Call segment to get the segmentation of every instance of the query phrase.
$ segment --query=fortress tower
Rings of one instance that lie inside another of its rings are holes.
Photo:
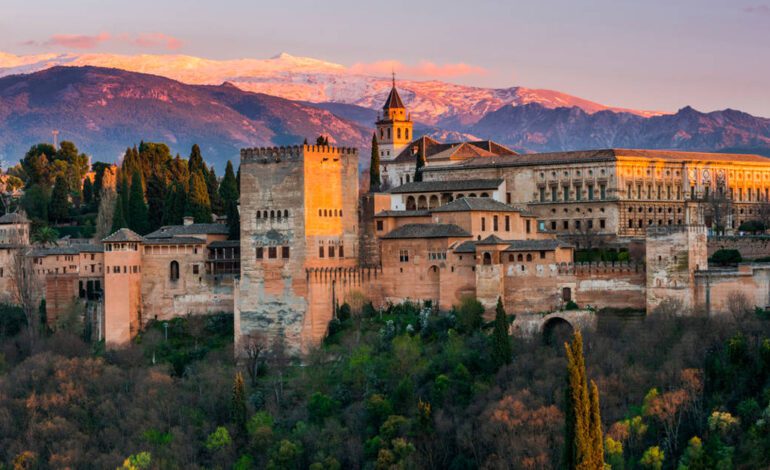
[[[377,129],[376,134],[380,155],[381,162],[386,162],[391,161],[397,157],[403,149],[407,147],[413,137],[413,124],[410,116],[406,113],[406,109],[396,88],[395,83],[395,78],[393,78],[392,88],[388,97],[383,107],[383,114],[376,124]]]
[[[256,331],[271,343],[282,334],[289,352],[296,353],[321,340],[333,313],[333,307],[315,299],[309,291],[309,269],[337,270],[356,267],[358,263],[358,153],[356,149],[306,145],[289,147],[241,149],[241,187],[240,206],[241,228],[241,278],[235,289],[235,336],[237,346],[242,337]]]

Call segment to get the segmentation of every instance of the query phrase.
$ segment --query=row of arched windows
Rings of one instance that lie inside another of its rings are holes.
[[[289,210],[264,210],[262,211],[256,211],[256,219],[276,219],[280,220],[283,218],[289,218]]]
[[[321,217],[342,217],[343,213],[344,212],[340,209],[318,209],[318,216]]]

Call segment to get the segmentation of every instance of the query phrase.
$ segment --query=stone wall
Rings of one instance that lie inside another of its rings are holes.
[[[712,316],[734,314],[734,308],[730,303],[736,301],[736,296],[746,300],[748,308],[752,309],[755,307],[766,308],[770,306],[770,263],[753,263],[749,264],[741,264],[738,268],[730,269],[711,269],[699,272],[695,274],[694,292],[697,311]]]
[[[734,249],[739,251],[745,260],[750,260],[767,257],[770,257],[770,236],[736,236],[732,237],[708,237],[708,256],[711,257],[718,249]]]

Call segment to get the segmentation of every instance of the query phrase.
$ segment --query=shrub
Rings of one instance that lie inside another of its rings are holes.
[[[579,306],[573,301],[571,300],[567,302],[564,308],[566,309],[564,310],[579,310]]]
[[[710,259],[710,261],[723,266],[737,264],[742,261],[742,257],[739,251],[734,249],[720,249],[715,252]]]
[[[744,222],[739,226],[738,230],[744,232],[752,232],[750,233],[764,232],[766,229],[765,225],[762,221],[756,220],[751,220]]]
[[[458,331],[459,330],[464,333],[470,333],[479,329],[482,323],[482,316],[484,312],[484,307],[475,297],[467,296],[463,298],[459,307],[455,309],[455,313],[457,320]]]

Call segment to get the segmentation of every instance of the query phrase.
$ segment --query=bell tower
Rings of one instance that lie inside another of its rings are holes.
[[[388,97],[383,107],[383,112],[376,123],[377,130],[376,133],[380,155],[380,162],[386,162],[393,160],[403,149],[407,147],[413,137],[413,124],[400,97],[395,84],[395,74],[393,74],[392,88]]]

